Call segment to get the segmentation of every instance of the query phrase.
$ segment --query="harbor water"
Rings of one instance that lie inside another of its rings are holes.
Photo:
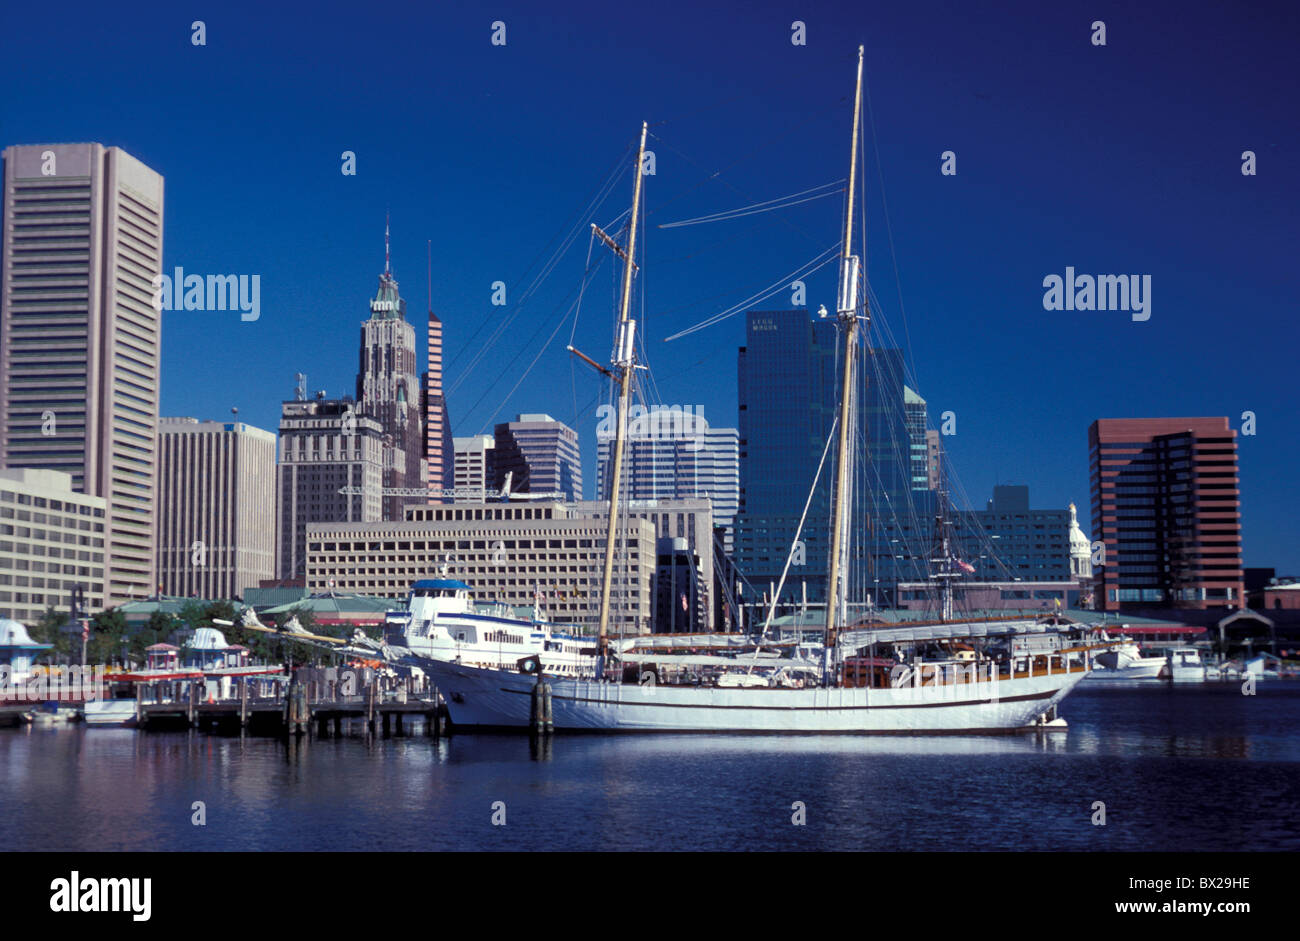
[[[1083,683],[1062,705],[1069,732],[981,737],[886,737],[561,734],[537,745],[524,736],[478,735],[367,737],[360,722],[339,738],[284,740],[266,737],[96,728],[0,729],[0,844],[6,851],[547,850],[894,850],[1246,851],[1300,850],[1300,682],[1263,680],[1249,697],[1236,682],[1196,685]]]

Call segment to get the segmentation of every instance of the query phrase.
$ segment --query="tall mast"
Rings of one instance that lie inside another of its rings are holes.
[[[947,511],[947,492],[941,489],[938,493],[938,512],[936,516],[935,553],[937,557],[930,559],[931,564],[939,567],[931,578],[939,578],[940,619],[945,621],[952,620],[954,616],[954,594],[952,580],[957,575],[952,566],[953,559],[950,533],[951,525]]]
[[[860,261],[852,252],[852,236],[861,105],[864,48],[859,46],[850,164],[837,315],[844,333],[843,369],[840,393],[839,425],[832,523],[830,564],[828,576],[825,641],[827,650],[833,653],[837,641],[836,632],[847,608],[848,528],[849,522],[850,449],[856,424],[853,420],[854,370],[858,323],[857,281]]]
[[[625,261],[621,300],[612,375],[619,388],[619,396],[610,483],[609,514],[601,589],[598,644],[598,676],[603,675],[608,648],[608,636],[611,601],[611,585],[618,527],[618,518],[624,445],[631,380],[634,368],[634,343],[635,321],[629,319],[632,283],[635,267],[635,250],[643,177],[642,171],[648,124],[643,122],[636,162],[634,191]]]

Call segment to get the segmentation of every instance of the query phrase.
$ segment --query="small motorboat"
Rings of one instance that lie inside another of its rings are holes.
[[[119,727],[134,726],[136,722],[136,708],[137,704],[135,699],[107,699],[87,701],[84,707],[84,720],[88,727]]]
[[[47,702],[37,708],[22,714],[22,718],[34,728],[51,728],[66,725],[78,719],[78,711],[74,708],[60,705],[55,702]]]
[[[1204,682],[1209,678],[1217,678],[1218,672],[1216,668],[1211,675],[1198,649],[1189,647],[1171,649],[1168,654],[1168,677],[1173,683],[1192,682]]]
[[[1102,652],[1094,657],[1094,661],[1098,666],[1088,677],[1094,680],[1136,680],[1160,678],[1165,672],[1168,664],[1165,656],[1145,657],[1135,642],[1127,641],[1112,649]]]

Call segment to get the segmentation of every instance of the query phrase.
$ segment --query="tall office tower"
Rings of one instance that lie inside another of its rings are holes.
[[[1104,563],[1093,572],[1100,608],[1111,611],[1145,608],[1230,608],[1243,606],[1243,578],[1236,434],[1226,418],[1100,419],[1089,428],[1093,535],[1105,545]]]
[[[242,596],[243,590],[275,577],[276,553],[275,517],[267,511],[275,505],[276,438],[273,433],[238,422],[201,422],[193,418],[162,418],[159,427],[159,449],[157,570],[160,593],[209,599],[230,599]]]
[[[454,503],[483,503],[487,498],[487,493],[492,487],[495,464],[494,460],[495,438],[489,434],[454,438],[454,488],[457,492]]]
[[[280,426],[280,455],[277,469],[278,545],[277,578],[288,581],[304,578],[306,528],[308,523],[381,521],[383,514],[383,483],[386,458],[393,454],[379,421],[357,413],[352,401],[323,399],[323,395],[315,400],[284,401]]]
[[[427,483],[431,493],[429,503],[450,502],[445,497],[433,495],[433,491],[452,489],[459,486],[456,481],[458,453],[452,437],[450,420],[443,389],[442,358],[442,323],[430,306],[428,314],[427,343],[427,368],[424,378],[422,403],[425,420],[424,454],[427,471]]]
[[[631,420],[625,449],[623,498],[634,500],[647,500],[708,497],[713,503],[713,525],[724,530],[724,548],[730,553],[732,546],[732,535],[739,498],[739,432],[733,428],[711,428],[702,416],[666,409],[652,410]],[[598,434],[597,500],[608,500],[612,440],[610,435]]]
[[[515,421],[495,425],[495,462],[493,488],[502,488],[506,474],[511,474],[511,491],[538,494],[560,494],[556,499],[579,500],[583,497],[579,446],[577,432],[547,414],[520,414]]]
[[[747,319],[747,339],[738,356],[740,502],[736,526],[736,565],[747,580],[761,591],[779,581],[829,437],[838,404],[839,338],[833,318],[810,319],[805,310],[749,312]],[[870,592],[876,604],[891,604],[896,582],[925,576],[936,511],[933,491],[912,491],[911,442],[907,427],[901,351],[883,348],[861,358],[857,372],[858,426],[853,437],[859,444],[851,506],[850,532],[854,533],[850,603],[861,604]],[[823,468],[782,595],[783,602],[801,600],[805,584],[809,602],[825,602],[830,529],[830,503],[835,457],[831,448]],[[860,460],[864,441],[868,460]]]
[[[356,382],[356,393],[359,413],[377,420],[392,449],[385,463],[383,487],[388,488],[419,488],[425,485],[422,469],[425,447],[421,410],[422,392],[416,369],[415,332],[405,317],[406,306],[392,277],[386,225],[385,240],[385,268],[379,279],[377,294],[370,302],[370,316],[361,327],[360,366]],[[424,503],[419,497],[385,494],[383,519],[402,520],[402,506],[408,503]]]
[[[928,411],[926,400],[905,384],[904,390],[905,418],[909,443],[911,489],[916,490],[934,489],[930,486],[930,475],[927,431]]]
[[[71,475],[75,490],[107,500],[107,606],[151,595],[154,589],[155,483],[161,313],[153,307],[153,280],[162,269],[163,177],[119,148],[84,143],[16,146],[4,149],[3,247],[0,253],[0,467],[53,469]]]

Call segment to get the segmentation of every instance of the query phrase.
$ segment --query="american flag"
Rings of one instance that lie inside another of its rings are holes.
[[[976,570],[975,567],[961,559],[956,559],[956,565],[963,571],[969,574],[974,574]]]

